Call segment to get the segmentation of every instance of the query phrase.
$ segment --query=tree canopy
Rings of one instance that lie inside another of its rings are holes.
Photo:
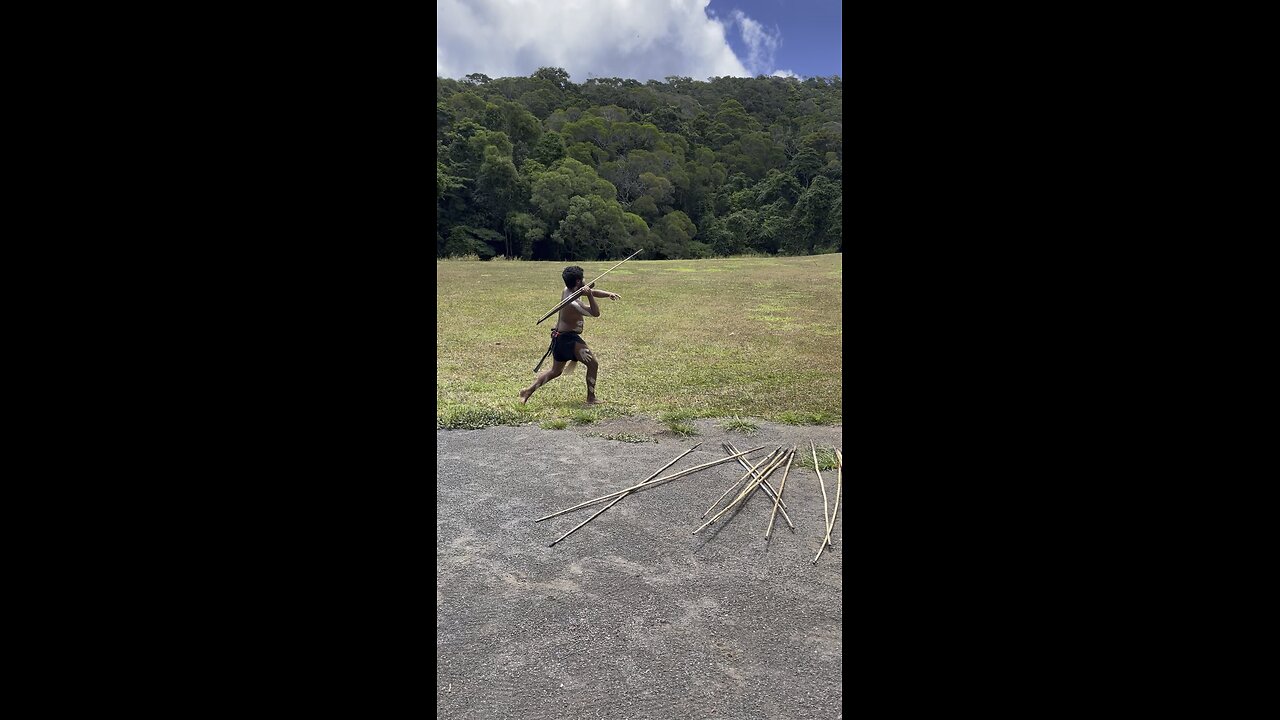
[[[675,76],[645,83],[623,78],[593,78],[576,85],[562,68],[542,68],[529,77],[493,78],[474,72],[461,81],[437,77],[437,256],[518,257],[535,260],[619,260],[643,246],[649,259],[706,257],[744,253],[801,255],[842,251],[842,84],[840,78],[721,77],[702,82]]]

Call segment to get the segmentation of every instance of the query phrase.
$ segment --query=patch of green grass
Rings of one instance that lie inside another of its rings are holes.
[[[618,404],[607,404],[594,407],[591,411],[595,413],[598,419],[602,420],[626,417],[633,415],[633,411],[626,407]]]
[[[600,433],[589,433],[588,436],[605,438],[604,439],[630,443],[646,443],[650,442],[657,443],[656,439],[646,435],[621,432],[619,433],[606,434]]]
[[[842,256],[716,258],[704,260],[644,260],[644,254],[601,279],[599,288],[620,293],[620,301],[598,300],[602,317],[586,319],[583,336],[601,362],[596,390],[604,404],[594,408],[601,420],[630,414],[654,418],[673,411],[686,414],[675,422],[698,418],[748,417],[799,424],[835,424],[840,420],[842,385],[841,286]],[[438,421],[457,406],[519,407],[518,392],[535,378],[531,370],[546,349],[555,316],[535,326],[535,321],[560,300],[562,268],[578,263],[593,278],[618,261],[488,262],[437,260],[436,380]],[[585,367],[544,384],[519,412],[525,422],[568,420],[585,402]],[[484,270],[486,284],[503,290],[486,296],[474,292],[477,268]],[[814,278],[819,278],[820,292],[814,292]]]
[[[833,448],[817,447],[816,452],[820,469],[824,471],[829,470],[835,470],[837,466],[836,456]],[[814,469],[813,456],[813,449],[797,447],[796,452],[796,462],[797,466],[811,470]]]
[[[594,411],[582,410],[576,410],[571,413],[570,418],[575,424],[591,424],[596,422],[599,418],[598,414]]]
[[[677,422],[672,422],[666,423],[667,428],[672,432],[681,436],[690,436],[699,434],[696,427],[688,423],[675,421]]]
[[[839,418],[826,412],[808,412],[786,411],[779,414],[777,419],[782,423],[794,425],[820,425],[833,424],[839,420]]]
[[[744,419],[733,417],[719,424],[723,429],[749,435],[757,431],[758,427],[756,424]]]
[[[518,411],[506,409],[477,406],[460,405],[446,409],[442,414],[437,416],[437,427],[448,429],[480,429],[486,427],[501,425],[518,425],[523,423],[524,419]]]
[[[686,421],[696,418],[697,414],[690,410],[677,410],[665,412],[660,415],[659,420],[672,432],[678,435],[685,436],[689,436],[698,434],[696,427],[691,423]]]
[[[554,419],[543,421],[540,425],[541,428],[546,429],[562,430],[566,428],[568,423],[563,419]]]

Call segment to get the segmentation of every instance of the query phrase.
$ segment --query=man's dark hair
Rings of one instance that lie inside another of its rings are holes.
[[[562,272],[562,277],[566,288],[572,288],[576,286],[578,282],[584,278],[584,272],[582,268],[578,266],[568,266]]]

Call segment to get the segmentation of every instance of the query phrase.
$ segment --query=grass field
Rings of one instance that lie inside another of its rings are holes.
[[[842,254],[803,257],[655,261],[631,260],[606,276],[597,287],[622,294],[618,302],[600,298],[601,318],[586,318],[583,336],[601,363],[596,392],[603,404],[585,412],[585,367],[547,383],[523,406],[516,395],[534,379],[532,369],[547,348],[556,316],[536,326],[534,322],[558,302],[563,285],[559,272],[567,265],[581,265],[588,281],[618,262],[437,261],[437,426],[454,427],[533,423],[555,426],[630,415],[654,416],[672,424],[692,418],[759,418],[796,424],[836,424],[842,421]]]

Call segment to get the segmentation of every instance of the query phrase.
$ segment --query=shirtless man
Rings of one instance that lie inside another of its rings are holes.
[[[521,402],[526,403],[529,398],[540,386],[561,375],[567,363],[576,359],[586,366],[587,405],[597,404],[595,388],[599,364],[584,340],[580,336],[584,326],[584,316],[599,317],[601,313],[595,299],[607,297],[614,300],[620,298],[619,294],[596,289],[589,289],[576,300],[561,308],[555,328],[552,332],[553,363],[550,369],[538,376],[531,386],[520,391]],[[562,301],[582,286],[584,281],[584,274],[581,267],[572,266],[564,269],[562,275],[565,285],[561,298]],[[586,297],[587,303],[582,302],[581,297]]]

